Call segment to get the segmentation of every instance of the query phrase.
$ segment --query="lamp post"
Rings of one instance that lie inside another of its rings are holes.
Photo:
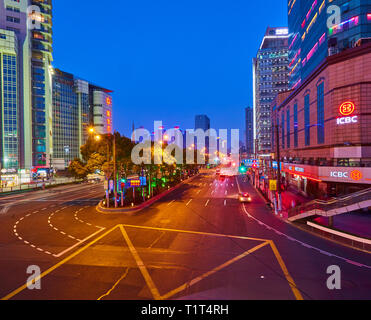
[[[279,125],[277,124],[278,122],[275,124],[276,136],[276,144],[277,164],[277,186],[278,192],[277,190],[278,200],[278,210],[279,212],[282,211],[282,205],[281,186],[281,169],[280,150],[280,145],[279,129]]]

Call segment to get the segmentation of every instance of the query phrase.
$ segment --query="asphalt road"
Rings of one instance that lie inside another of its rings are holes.
[[[0,297],[7,299],[60,300],[111,300],[182,299],[192,300],[205,299],[238,299],[371,299],[371,260],[370,255],[306,233],[274,217],[260,196],[242,177],[220,180],[211,172],[196,177],[159,201],[135,216],[99,214],[94,208],[103,195],[103,185],[78,185],[9,196],[0,198]],[[331,290],[327,289],[327,268],[333,265],[339,266],[341,271],[341,290]],[[31,290],[26,286],[29,276],[26,271],[32,265],[41,269],[40,289]],[[247,191],[252,195],[253,203],[244,205],[239,203],[237,197],[239,190]]]

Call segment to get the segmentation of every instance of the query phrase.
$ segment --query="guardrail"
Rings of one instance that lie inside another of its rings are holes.
[[[39,189],[43,187],[44,184],[46,188],[47,187],[65,184],[77,182],[79,182],[79,180],[66,178],[65,179],[61,179],[50,181],[32,183],[24,184],[18,186],[12,187],[0,187],[0,194],[3,193],[7,193],[15,191],[21,191],[26,190]]]
[[[300,219],[315,215],[327,216],[328,217],[365,208],[366,208],[371,206],[371,188],[369,188],[343,197],[335,198],[328,200],[330,201],[315,200],[289,210],[288,213],[288,217],[290,221],[294,221]]]

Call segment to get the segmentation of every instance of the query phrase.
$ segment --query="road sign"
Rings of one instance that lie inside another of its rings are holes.
[[[269,183],[269,187],[270,191],[277,191],[277,180],[270,180]]]

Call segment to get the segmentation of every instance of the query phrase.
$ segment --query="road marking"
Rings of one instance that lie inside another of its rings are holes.
[[[336,255],[318,248],[307,244],[297,239],[291,237],[284,233],[279,232],[279,231],[272,227],[267,225],[261,221],[250,214],[247,210],[245,205],[243,205],[243,209],[248,216],[256,222],[264,226],[268,229],[278,233],[278,232],[282,234],[282,236],[285,236],[288,240],[296,242],[308,248],[313,249],[322,254],[329,256],[335,257],[346,262],[346,263],[350,263],[350,260],[341,256]],[[356,264],[355,265],[369,269],[371,269],[371,265],[367,265],[356,262]],[[238,180],[239,179],[236,179],[239,192],[241,192],[240,186]]]
[[[290,286],[290,287],[294,294],[297,300],[304,300],[293,279],[289,273],[285,264],[280,254],[279,253],[277,248],[273,241],[269,241],[271,247],[276,257],[285,276]]]
[[[193,199],[190,199],[186,205],[187,206],[191,203]]]
[[[206,205],[205,203],[205,207],[207,207],[210,201],[211,200],[207,200]]]
[[[21,292],[26,289],[31,285],[40,280],[44,277],[49,274],[53,271],[72,259],[79,254],[94,244],[117,228],[119,226],[115,226],[102,235],[98,237],[94,240],[78,250],[55,265],[44,272],[40,275],[33,279],[29,281],[6,296],[1,299],[2,300],[9,300]]]
[[[99,301],[103,299],[105,297],[111,294],[111,293],[117,286],[122,280],[126,278],[128,274],[130,269],[127,267],[124,274],[121,276],[119,280],[115,283],[111,289],[107,291],[108,292],[102,295],[102,296],[97,299]]]
[[[175,295],[185,290],[206,278],[214,274],[236,262],[244,258],[254,252],[269,244],[269,242],[267,241],[253,248],[234,258],[204,274],[186,283],[181,286],[162,296],[162,299],[166,300],[169,299]]]
[[[106,229],[104,228],[101,229],[84,239],[78,242],[74,245],[67,249],[56,255],[57,254],[52,255],[57,258],[58,258],[62,256],[68,252],[72,250],[83,243],[87,241],[96,235]]]
[[[225,191],[225,195],[228,195],[228,191]]]
[[[228,205],[227,204],[227,200],[224,200],[224,206]]]
[[[174,200],[171,201],[171,202],[166,205],[169,206],[176,201]]]
[[[139,255],[136,249],[133,245],[126,231],[122,225],[121,224],[120,229],[126,241],[130,251],[132,254],[147,284],[147,285],[151,292],[155,300],[162,300],[162,298],[151,277],[147,269]]]

